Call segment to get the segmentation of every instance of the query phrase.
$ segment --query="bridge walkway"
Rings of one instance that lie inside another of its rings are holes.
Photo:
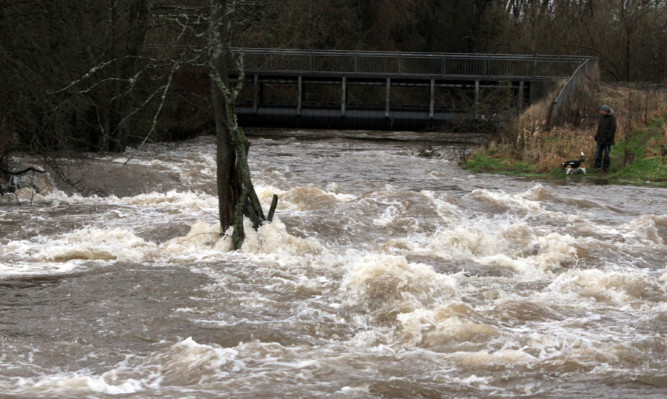
[[[246,126],[399,130],[426,130],[445,124],[488,121],[511,109],[520,110],[538,100],[558,82],[568,78],[591,57],[579,56],[471,54],[339,51],[261,49],[242,48],[234,51],[242,55],[245,84],[245,90],[238,99],[236,107],[240,123]],[[230,63],[231,77],[238,79],[240,68]]]

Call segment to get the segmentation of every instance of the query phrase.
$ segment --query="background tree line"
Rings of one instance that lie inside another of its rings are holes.
[[[0,161],[13,149],[27,150],[48,156],[59,150],[121,151],[128,145],[142,141],[180,139],[215,129],[210,93],[210,81],[195,50],[203,40],[209,3],[203,0],[61,0],[55,3],[30,0],[3,0],[0,9],[0,89],[3,105],[0,109]],[[238,1],[228,21],[236,26],[230,39],[233,46],[357,50],[393,50],[417,52],[468,52],[542,54],[578,54],[599,56],[602,80],[665,83],[667,72],[667,0],[248,0]]]

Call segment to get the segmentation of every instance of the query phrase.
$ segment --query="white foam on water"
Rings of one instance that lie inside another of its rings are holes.
[[[165,193],[154,192],[119,198],[113,197],[107,197],[112,204],[134,205],[144,207],[152,207],[156,208],[167,207],[175,207],[186,208],[188,212],[194,212],[204,210],[208,211],[217,210],[218,201],[216,197],[204,193],[190,192],[183,192],[172,190]]]
[[[556,193],[550,189],[538,184],[525,192],[520,194],[521,197],[535,201],[548,203],[553,202],[566,204],[574,206],[577,210],[581,210],[583,208],[599,208],[603,207],[599,203],[569,195],[561,195]]]
[[[18,241],[11,241],[5,244],[0,246],[0,259],[3,261],[18,261],[33,248],[33,244],[26,240],[22,240]]]
[[[638,245],[655,245],[664,247],[665,244],[658,230],[658,225],[667,226],[667,215],[644,215],[621,226],[617,229],[617,233],[622,237],[621,241],[631,244]]]
[[[526,345],[540,350],[539,359],[542,367],[555,368],[564,371],[589,370],[596,368],[606,368],[612,370],[622,370],[628,367],[637,367],[636,371],[649,365],[637,366],[638,355],[637,348],[633,347],[633,340],[642,340],[642,337],[628,337],[624,340],[607,334],[588,330],[573,330],[559,330],[551,334],[533,334]]]
[[[500,334],[497,328],[488,324],[474,321],[475,312],[470,306],[459,302],[453,302],[446,305],[439,305],[429,309],[421,308],[409,313],[400,314],[397,318],[401,325],[401,331],[404,337],[408,339],[411,344],[427,347],[436,347],[458,342],[471,342],[490,339]]]
[[[618,251],[629,252],[640,250],[645,247],[653,247],[657,249],[661,249],[667,256],[667,248],[661,235],[659,229],[667,225],[667,215],[656,215],[650,214],[641,216],[626,223],[615,225],[602,224],[593,218],[585,222],[576,225],[577,232],[582,235],[595,237],[587,237],[591,242],[589,245],[599,246],[612,249],[616,247]]]
[[[370,393],[370,388],[369,384],[363,384],[363,385],[351,387],[352,386],[348,386],[342,387],[338,392],[337,390],[336,394],[349,395],[364,394],[364,396],[369,395]]]
[[[411,237],[406,240],[387,243],[387,247],[392,250],[437,257],[446,260],[471,260],[479,264],[513,270],[526,276],[539,278],[565,267],[576,265],[578,260],[576,239],[569,235],[564,235],[554,232],[545,235],[521,220],[509,219],[490,219],[480,217],[463,222],[458,221],[428,237]]]
[[[443,229],[434,235],[430,244],[430,249],[437,254],[443,256],[448,256],[452,259],[471,258],[476,258],[488,256],[509,251],[511,244],[500,235],[493,232],[485,231],[486,226],[475,225],[474,220],[469,223],[458,223],[451,226],[451,229]]]
[[[587,237],[583,240],[577,236],[577,231],[568,228],[565,232],[533,226],[527,221],[538,215],[577,225],[588,225],[597,223],[591,216],[582,214],[570,215],[545,210],[538,202],[524,199],[524,194],[511,195],[477,188],[469,195],[503,207],[525,211],[526,215],[508,215],[490,216],[460,213],[455,207],[447,206],[442,218],[450,223],[442,226],[433,236],[427,236],[414,234],[403,238],[393,238],[383,245],[383,250],[393,254],[432,256],[440,259],[453,261],[470,260],[478,264],[513,270],[528,277],[540,278],[578,265],[580,253],[584,255],[589,253],[588,247],[597,244],[594,238]],[[444,202],[435,200],[436,204]],[[605,228],[598,225],[597,229]]]
[[[316,187],[310,186],[297,186],[285,191],[271,186],[256,187],[256,191],[261,203],[266,205],[266,209],[270,205],[274,194],[278,195],[279,200],[277,209],[282,212],[287,211],[305,211],[323,208],[331,207],[341,203],[353,201],[356,197],[352,195],[339,193],[332,191],[326,191]]]
[[[87,197],[77,194],[69,195],[63,191],[56,188],[52,191],[47,193],[36,193],[33,200],[34,203],[49,203],[50,206],[57,206],[62,203],[67,204],[73,204],[82,203],[93,204],[105,202],[107,201],[102,197],[95,195]]]
[[[392,205],[387,207],[380,216],[380,217],[373,220],[373,224],[377,226],[386,227],[390,226],[396,219],[400,212],[397,207]]]
[[[154,386],[172,385],[183,386],[195,385],[211,378],[224,378],[232,373],[240,371],[244,368],[244,363],[239,359],[239,350],[234,348],[223,348],[216,345],[206,345],[197,343],[191,337],[172,345],[169,349],[148,358],[138,366],[140,372],[151,371],[143,380],[145,385]]]
[[[190,337],[171,346],[165,350],[144,358],[136,356],[124,361],[112,369],[99,375],[81,373],[48,375],[38,378],[20,379],[16,385],[15,393],[38,395],[81,395],[96,393],[115,395],[139,393],[171,386],[181,387],[194,386],[202,382],[225,378],[244,369],[244,362],[238,359],[240,350],[233,348],[222,348],[216,345],[203,345],[196,342]]]
[[[455,204],[450,201],[452,201],[447,195],[443,194],[437,195],[433,192],[428,190],[424,190],[420,193],[430,199],[435,206],[435,209],[439,216],[444,220],[460,219],[462,215],[461,209]]]
[[[288,233],[285,224],[276,216],[272,222],[261,226],[256,230],[252,228],[252,224],[248,218],[244,219],[244,226],[245,238],[241,249],[241,253],[252,254],[297,255],[310,255],[320,253],[323,248],[316,238],[311,237],[305,238],[297,237]],[[220,226],[199,221],[192,225],[190,231],[183,237],[177,237],[164,243],[161,248],[169,254],[178,255],[199,253],[203,250],[226,252],[231,251],[232,247],[231,237],[233,233],[233,228],[226,232],[224,236],[220,237]]]
[[[655,283],[647,273],[631,271],[622,272],[616,271],[605,271],[597,269],[571,270],[561,274],[550,284],[549,288],[557,292],[566,294],[573,293],[583,299],[623,306],[643,307],[650,304],[667,300],[667,293],[663,284]]]
[[[136,393],[145,391],[145,388],[141,382],[136,380],[127,380],[120,383],[113,383],[103,376],[69,375],[57,375],[55,376],[49,376],[37,381],[27,380],[23,380],[19,382],[18,393],[38,396],[49,395],[83,395],[93,393],[98,394],[119,395]]]
[[[371,295],[384,293],[393,296],[406,298],[408,296],[420,303],[424,302],[429,303],[443,297],[450,299],[457,295],[457,279],[453,276],[436,273],[431,266],[418,263],[410,263],[404,257],[387,255],[371,254],[355,263],[351,264],[341,284],[341,288],[354,296],[365,297]]]
[[[660,325],[667,325],[667,301],[663,301],[655,306],[649,316],[648,319],[656,322]]]
[[[38,274],[61,273],[75,269],[85,263],[90,265],[90,261],[108,264],[119,261],[128,262],[154,262],[169,261],[190,262],[194,261],[207,262],[228,258],[228,254],[232,247],[231,236],[233,228],[225,236],[220,236],[220,225],[200,221],[195,221],[185,236],[173,238],[161,244],[144,240],[127,228],[105,228],[86,227],[64,234],[10,242],[0,248],[0,254],[4,260],[12,260],[0,262],[0,276],[23,274]],[[315,237],[301,238],[288,233],[285,224],[276,216],[272,223],[261,226],[258,230],[254,230],[248,218],[243,222],[246,236],[240,254],[255,255],[267,255],[282,262],[291,262],[290,257],[314,256],[322,253],[323,247]]]
[[[212,224],[201,221],[198,221],[190,226],[190,229],[186,235],[181,237],[176,237],[162,244],[161,248],[163,252],[172,258],[186,258],[182,260],[187,260],[192,255],[196,255],[201,260],[218,252],[226,252],[232,249],[231,236],[221,236],[221,229],[219,224]]]
[[[318,254],[324,249],[314,237],[301,238],[288,233],[284,224],[278,217],[274,217],[273,222],[260,226],[257,230],[253,229],[249,219],[244,219],[244,226],[245,238],[240,252],[244,254],[256,254],[271,255],[277,258],[293,256],[302,256]],[[231,238],[233,233],[233,228],[226,232],[224,236],[220,236],[220,225],[198,221],[192,225],[189,232],[183,237],[177,237],[166,242],[160,246],[160,251],[172,257],[188,259],[192,256],[196,256],[199,260],[211,260],[225,256],[224,253],[231,251],[233,246]]]
[[[545,194],[556,196],[539,184],[526,191],[514,194],[510,194],[502,191],[483,189],[475,189],[467,196],[476,200],[496,207],[498,212],[511,212],[529,218],[541,217],[576,225],[582,225],[590,222],[595,219],[595,215],[590,212],[582,210],[581,207],[576,207],[574,213],[567,213],[546,209],[543,205]]]
[[[529,258],[538,270],[543,271],[551,271],[559,269],[563,267],[571,267],[576,265],[577,261],[577,253],[575,245],[576,241],[571,235],[562,235],[558,233],[551,233],[544,236],[537,237],[537,253]]]
[[[463,385],[468,386],[473,386],[486,387],[489,383],[489,378],[483,377],[479,377],[473,374],[465,378],[454,378],[454,380]]]
[[[7,263],[0,261],[0,277],[13,277],[39,275],[51,275],[64,274],[72,271],[82,266],[82,262],[78,262],[74,261],[65,263],[49,262],[41,262],[37,264],[30,262],[26,262],[22,261],[18,262]]]
[[[138,237],[131,232],[123,229],[114,229],[108,230],[93,228],[84,228],[41,243],[40,248],[32,257],[36,261],[53,261],[66,262],[72,260],[96,260],[107,261],[116,260],[134,262],[138,262],[146,259],[146,254],[155,251],[156,245],[148,242]]]
[[[313,237],[302,238],[292,235],[287,232],[285,224],[278,218],[274,218],[272,222],[259,227],[256,231],[250,226],[245,226],[246,237],[241,248],[243,252],[248,253],[279,254],[288,254],[309,255],[318,254],[324,249],[317,239]]]
[[[69,195],[59,190],[55,190],[47,195],[35,194],[35,202],[47,203],[52,207],[60,206],[61,204],[86,206],[105,205],[120,207],[122,206],[133,207],[138,210],[151,209],[159,210],[166,209],[171,209],[180,210],[184,213],[203,212],[217,212],[217,198],[204,193],[188,191],[180,191],[172,190],[165,193],[157,192],[146,193],[119,198],[113,195],[107,196],[100,196],[96,195],[86,196],[82,196],[78,194],[73,194]]]
[[[541,184],[537,184],[525,192],[521,194],[521,197],[540,202],[555,201],[559,202],[563,200],[568,201],[570,200],[561,196],[556,195],[546,188]]]
[[[355,322],[362,329],[350,343],[357,345],[375,345],[379,342],[391,342],[396,340],[385,335],[398,333],[398,340],[408,344],[420,342],[421,337],[419,323],[411,320],[417,318],[417,314],[424,312],[428,313],[431,308],[459,299],[459,290],[456,276],[436,273],[430,265],[408,262],[404,257],[398,256],[370,254],[348,266],[348,269],[341,282],[341,293],[344,297],[343,302],[360,316]],[[392,332],[398,326],[400,331]]]
[[[140,380],[143,386],[153,389],[171,387],[190,387],[204,384],[229,382],[239,378],[243,381],[265,382],[265,373],[290,374],[303,370],[316,368],[318,361],[305,358],[299,353],[297,348],[286,347],[276,343],[264,343],[256,341],[241,343],[234,347],[225,348],[215,344],[199,344],[190,337],[162,351],[137,361],[124,362],[114,373],[119,383],[126,379]]]
[[[543,213],[545,212],[540,202],[528,199],[524,197],[520,194],[516,195],[509,194],[502,191],[493,191],[485,189],[474,189],[468,196],[477,200],[483,202],[496,206],[503,210],[514,210],[533,213]]]
[[[664,273],[660,276],[659,280],[663,282],[663,283],[667,285],[667,263],[666,265],[666,269]]]
[[[538,362],[538,359],[531,355],[521,350],[516,350],[502,349],[497,351],[457,352],[450,355],[450,356],[459,366],[464,367],[490,366],[497,365],[502,365],[506,366],[511,365],[530,365]]]

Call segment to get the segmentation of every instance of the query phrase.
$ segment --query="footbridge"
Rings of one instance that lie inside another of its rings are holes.
[[[591,57],[578,56],[471,54],[294,50],[243,48],[234,51],[242,56],[245,84],[235,106],[241,126],[269,127],[392,130],[429,130],[443,125],[456,126],[493,122],[538,100],[557,83],[567,79]],[[231,68],[231,78],[239,78],[238,68]]]

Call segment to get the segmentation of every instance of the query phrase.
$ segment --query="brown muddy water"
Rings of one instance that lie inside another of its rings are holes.
[[[464,149],[452,145],[436,147],[438,155],[421,158],[419,143],[253,138],[250,156],[254,182],[266,209],[274,192],[280,197],[275,223],[251,231],[241,251],[229,252],[229,239],[217,235],[213,139],[209,136],[181,144],[150,146],[122,167],[129,154],[94,157],[83,170],[88,186],[81,193],[44,180],[42,194],[20,190],[21,207],[13,196],[0,197],[0,398],[466,398],[489,397],[560,398],[667,398],[667,188],[608,185],[604,180],[581,176],[545,180],[469,173],[457,167],[456,159]]]

